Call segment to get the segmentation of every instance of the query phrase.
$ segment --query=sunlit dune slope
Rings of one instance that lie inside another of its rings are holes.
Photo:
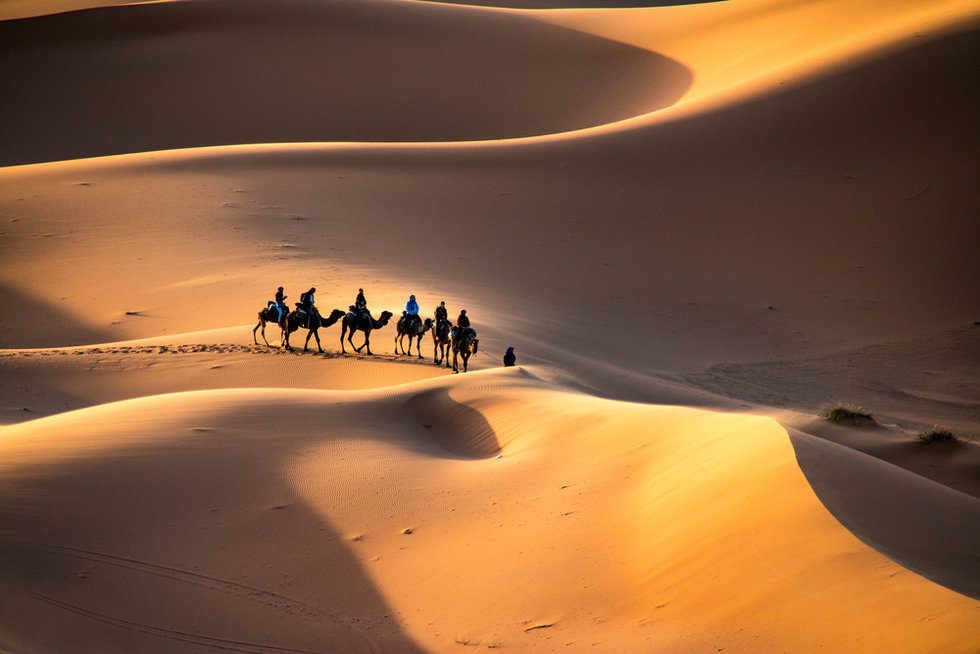
[[[3,607],[8,642],[58,647],[67,633],[34,629],[69,610],[81,617],[70,638],[89,647],[130,646],[145,651],[191,651],[178,635],[193,634],[198,643],[244,642],[324,651],[324,646],[422,647],[447,652],[466,642],[543,652],[572,642],[572,650],[596,646],[627,652],[658,648],[793,649],[822,647],[834,651],[966,651],[978,637],[978,604],[896,566],[852,537],[823,509],[798,469],[787,433],[772,421],[671,407],[633,405],[568,394],[510,370],[375,391],[224,390],[168,395],[103,405],[6,428],[2,431],[0,502],[6,592]],[[212,603],[217,594],[227,606],[214,612],[191,610]],[[137,593],[153,602],[128,601]]]
[[[0,23],[0,75],[14,92],[6,95],[0,138],[3,165],[175,148],[245,143],[329,141],[445,141],[491,139],[552,133],[601,124],[658,109],[675,101],[691,83],[688,69],[660,55],[601,38],[503,13],[381,0],[291,0],[271,3],[260,0],[207,0],[103,8]]]

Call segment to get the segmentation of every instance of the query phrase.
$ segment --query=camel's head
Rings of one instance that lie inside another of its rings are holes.
[[[434,322],[432,318],[426,318],[423,324],[423,333],[424,333],[433,327]]]
[[[393,315],[392,311],[382,311],[379,321],[381,323],[386,323],[390,320]]]
[[[333,309],[330,315],[330,319],[335,322],[341,318],[346,315],[347,312],[337,309]]]

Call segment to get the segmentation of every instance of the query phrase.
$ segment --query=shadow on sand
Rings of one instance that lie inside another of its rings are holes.
[[[908,471],[870,456],[811,435],[789,429],[791,441],[800,467],[818,498],[840,523],[866,544],[907,568],[954,591],[980,600],[980,500],[918,476]],[[942,542],[935,541],[934,534],[944,534]]]
[[[202,436],[161,445],[129,447],[102,456],[65,460],[40,466],[21,466],[0,480],[0,641],[17,651],[194,652],[215,650],[307,653],[387,651],[413,653],[422,651],[400,629],[395,614],[349,550],[350,545],[291,492],[268,448],[202,431]]]

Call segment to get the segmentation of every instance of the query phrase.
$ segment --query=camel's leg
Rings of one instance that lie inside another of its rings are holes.
[[[318,350],[319,353],[323,353],[324,351],[321,345],[321,344],[318,333],[318,329],[314,330],[312,330],[312,333],[315,338],[317,344]]]
[[[360,348],[366,348],[367,354],[370,356],[374,356],[370,349],[369,338],[370,332],[365,330],[365,343]]]
[[[416,350],[419,359],[424,359],[424,358],[421,352],[421,342],[423,339],[423,335],[419,335],[417,338]]]
[[[348,341],[354,350],[355,352],[360,353],[361,349],[363,349],[363,345],[360,347],[355,347],[352,340],[353,334],[356,332],[352,331],[348,334]]]
[[[261,320],[253,329],[253,343],[257,345],[256,331],[257,331],[260,325],[262,325],[262,324]],[[263,338],[264,336],[264,326],[263,328]]]
[[[342,325],[342,333],[340,338],[340,342],[342,349],[342,353],[346,354],[346,350],[344,348],[344,339],[347,333],[347,327],[346,323]]]
[[[458,353],[454,348],[453,353],[453,364],[452,368],[454,373],[458,373],[458,359],[457,361]]]
[[[314,330],[310,329],[305,340],[304,347],[304,351],[305,353],[308,349],[308,345],[311,337],[314,333]]]
[[[289,335],[290,333],[288,329],[287,329],[284,334],[284,349],[285,349],[291,352],[292,348],[289,342]]]

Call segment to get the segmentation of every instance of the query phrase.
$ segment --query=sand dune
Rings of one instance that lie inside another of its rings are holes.
[[[976,3],[751,0],[624,9],[570,2],[524,3],[547,11],[381,0],[190,0],[123,6],[83,1],[8,2],[0,10],[0,72],[8,87],[0,126],[0,287],[7,299],[0,339],[0,651],[280,652],[468,650],[655,652],[696,651],[973,652],[980,641],[980,446],[980,307],[973,260],[979,242]],[[422,341],[425,360],[393,355],[393,326],[372,333],[373,356],[340,354],[338,325],[321,331],[324,353],[289,353],[252,342],[255,315],[281,283],[293,301],[314,284],[320,309],[346,308],[362,286],[374,313],[399,312],[413,292],[427,315],[443,299],[453,314],[466,307],[481,337],[470,374],[453,376],[433,364],[430,335]],[[865,405],[882,424],[874,430],[829,424],[817,414],[838,401]],[[948,424],[966,439],[951,447],[923,445],[916,431]],[[493,370],[508,345],[516,345],[522,369]]]
[[[862,545],[829,516],[800,473],[787,434],[775,422],[688,409],[630,405],[559,392],[518,373],[484,373],[376,392],[236,389],[170,394],[107,404],[8,427],[3,438],[4,495],[36,498],[32,503],[9,506],[3,546],[20,565],[7,570],[10,643],[69,608],[88,620],[72,641],[169,652],[191,643],[289,647],[308,651],[373,645],[385,650],[415,642],[427,649],[446,651],[461,642],[544,651],[585,637],[609,651],[715,647],[801,647],[969,650],[963,638],[976,638],[977,603],[928,582]],[[229,595],[232,605],[206,619],[190,608]],[[884,623],[894,627],[866,642],[869,628]],[[63,641],[51,633],[37,642],[57,649]],[[501,457],[487,456],[487,438],[496,441]],[[126,600],[150,590],[154,602]],[[835,467],[848,460],[849,450],[839,450]],[[525,427],[530,409],[538,420]]]
[[[682,65],[658,54],[601,38],[500,13],[476,13],[438,5],[408,5],[384,0],[325,2],[309,0],[270,3],[259,0],[211,0],[111,7],[0,23],[0,75],[18,92],[7,97],[2,131],[3,165],[189,147],[261,142],[320,141],[441,141],[491,139],[544,134],[596,125],[659,109],[674,102],[688,88],[691,73]]]

